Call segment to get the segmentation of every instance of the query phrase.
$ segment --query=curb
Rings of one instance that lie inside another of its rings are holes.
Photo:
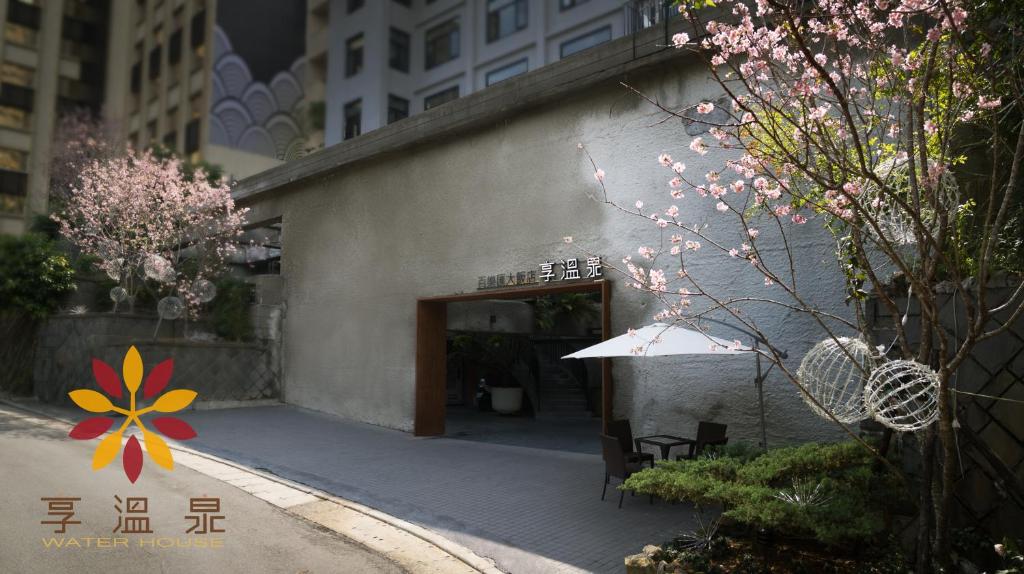
[[[269,503],[298,518],[314,522],[334,532],[381,554],[414,574],[444,572],[460,570],[485,574],[504,574],[493,562],[454,542],[430,530],[366,506],[290,480],[184,446],[168,439],[169,448],[185,456],[175,458],[178,463],[204,475],[229,484]],[[51,413],[0,397],[0,404],[40,417],[71,426],[77,423]],[[402,549],[399,544],[408,546],[405,536],[413,538],[423,547],[414,550]]]

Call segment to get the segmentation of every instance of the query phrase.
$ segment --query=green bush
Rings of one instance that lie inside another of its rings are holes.
[[[670,501],[689,501],[699,505],[724,505],[723,517],[729,521],[788,536],[809,537],[828,545],[848,544],[874,539],[885,531],[885,505],[899,498],[898,483],[894,475],[875,469],[877,459],[861,445],[852,441],[834,444],[809,443],[798,447],[779,448],[757,456],[749,453],[731,457],[728,451],[692,460],[663,462],[655,468],[635,473],[622,487],[646,494],[653,494]]]
[[[250,314],[253,286],[246,282],[231,278],[225,278],[216,282],[217,290],[217,295],[210,304],[210,321],[215,333],[219,336],[229,340],[242,341],[253,339],[254,331]]]
[[[24,314],[34,318],[42,318],[56,310],[66,295],[75,289],[74,273],[68,258],[55,247],[52,241],[41,235],[32,233],[17,237],[0,236],[0,313]]]

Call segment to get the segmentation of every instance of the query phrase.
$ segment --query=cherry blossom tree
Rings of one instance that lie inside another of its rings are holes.
[[[96,160],[107,160],[122,154],[125,146],[123,141],[117,134],[116,126],[85,108],[72,108],[60,116],[55,131],[50,166],[50,196],[53,203],[52,209],[59,209],[71,191],[79,182],[78,177],[83,168]]]
[[[67,198],[63,212],[54,216],[63,235],[85,253],[98,257],[100,267],[124,289],[130,302],[147,280],[162,292],[180,296],[193,314],[201,302],[204,283],[221,272],[241,235],[246,209],[236,209],[226,182],[211,183],[204,173],[194,173],[190,178],[183,173],[181,162],[174,158],[158,159],[150,151],[138,152],[127,150],[124,155],[90,162],[82,169]]]
[[[654,319],[703,329],[705,317],[725,315],[766,342],[773,337],[760,328],[750,309],[767,306],[808,316],[824,337],[843,347],[841,335],[853,333],[882,348],[878,359],[901,359],[929,374],[934,411],[921,418],[923,460],[917,572],[949,567],[950,515],[957,464],[953,376],[979,342],[998,336],[1024,313],[1024,283],[1006,251],[1019,233],[1021,163],[1024,159],[1024,131],[1020,124],[1024,92],[1020,74],[1019,19],[999,13],[998,6],[954,0],[758,0],[752,3],[724,0],[716,6],[705,0],[678,7],[689,31],[674,35],[673,45],[703,58],[723,97],[674,108],[633,89],[665,116],[701,133],[653,159],[666,171],[664,204],[650,206],[616,198],[606,185],[609,177],[585,147],[603,203],[654,227],[656,240],[622,261],[632,286],[656,298],[662,306]],[[795,243],[808,225],[822,225],[835,237],[836,278],[845,285],[850,314],[831,313],[816,303]],[[690,265],[699,250],[754,270],[759,280],[741,293],[724,293]],[[758,348],[811,403],[854,436],[806,386],[770,344]],[[890,312],[893,341],[873,341],[865,307],[872,298]],[[953,337],[941,325],[941,307],[948,296],[964,311],[964,332]],[[725,159],[719,168],[698,175],[687,169],[686,160],[713,152]],[[713,202],[718,219],[691,225],[686,202]],[[920,318],[910,322],[906,298],[920,308]],[[997,296],[994,285],[1013,284],[1008,296]],[[651,342],[639,341],[638,352]]]

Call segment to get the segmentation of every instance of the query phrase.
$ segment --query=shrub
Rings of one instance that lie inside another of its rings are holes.
[[[25,314],[36,319],[44,317],[57,309],[65,296],[75,289],[73,270],[67,257],[56,249],[52,241],[38,234],[28,234],[18,237],[0,236],[0,313]]]
[[[857,543],[878,537],[885,529],[885,507],[898,497],[895,493],[898,484],[893,474],[875,470],[875,457],[856,442],[833,444],[810,443],[797,447],[779,448],[757,456],[730,456],[728,452],[686,461],[668,461],[633,475],[622,487],[646,494],[653,494],[671,501],[689,501],[699,505],[724,505],[723,517],[729,521],[788,536],[809,537],[828,545]]]
[[[253,287],[248,283],[234,278],[225,278],[217,281],[217,295],[210,304],[210,321],[215,333],[219,336],[229,340],[240,341],[252,339],[254,332],[250,312]]]

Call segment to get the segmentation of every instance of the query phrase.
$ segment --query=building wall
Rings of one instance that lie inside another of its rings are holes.
[[[596,190],[591,167],[576,145],[583,141],[606,172],[611,195],[629,206],[638,198],[653,206],[670,204],[666,175],[655,159],[662,150],[676,154],[696,175],[721,166],[722,156],[700,157],[685,150],[689,139],[678,122],[656,123],[660,116],[612,80],[466,134],[366,160],[263,196],[251,203],[253,220],[283,217],[282,272],[285,280],[284,397],[287,402],[385,426],[411,431],[414,413],[416,298],[475,291],[479,276],[518,269],[535,269],[540,261],[595,252],[614,262],[657,240],[657,230],[589,199]],[[699,419],[729,423],[732,440],[757,440],[759,429],[753,357],[693,357],[614,360],[615,416],[631,418],[636,433],[692,434]],[[835,428],[811,413],[791,386],[775,373],[765,382],[770,443],[840,437]],[[845,315],[842,289],[831,261],[833,241],[815,225],[807,224],[792,239],[810,296],[825,309]],[[718,96],[701,65],[677,58],[645,73],[630,74],[629,82],[673,108]],[[703,251],[690,264],[691,271],[723,294],[771,294],[748,264]],[[788,351],[793,368],[817,338],[809,320],[771,308],[751,311],[779,347]],[[608,272],[613,285],[613,334],[653,322],[653,301],[627,287],[626,280]],[[689,196],[679,203],[686,221],[710,222],[716,235],[714,201]],[[770,230],[764,229],[761,245],[770,245]],[[573,247],[562,243],[566,234],[576,237]],[[713,334],[733,339],[724,329],[712,329]],[[727,240],[739,245],[737,234]]]
[[[240,179],[299,155],[303,147],[303,131],[299,118],[303,89],[305,7],[298,4],[266,1],[246,3],[232,0],[113,0],[111,49],[107,63],[108,72],[105,114],[131,145],[139,149],[159,145],[193,161],[203,160],[218,164],[229,178]],[[268,29],[287,34],[284,41],[267,43]],[[171,42],[180,43],[180,61],[171,63]],[[279,50],[265,48],[278,45]]]
[[[108,8],[107,1],[51,0],[44,2],[24,2],[20,0],[0,0],[0,234],[17,234],[27,229],[32,215],[47,213],[50,182],[50,167],[54,129],[60,112],[70,107],[84,107],[98,110],[103,94]]]
[[[625,10],[621,0],[590,0],[570,9],[560,10],[556,0],[527,0],[527,27],[489,43],[486,36],[487,2],[483,0],[437,0],[427,5],[423,0],[412,0],[410,8],[392,0],[371,1],[351,13],[347,11],[348,0],[330,0],[326,63],[325,144],[332,145],[344,140],[344,105],[357,99],[362,101],[362,133],[387,125],[388,94],[409,100],[410,115],[423,111],[425,98],[456,85],[461,97],[486,87],[486,74],[526,58],[529,71],[560,59],[560,43],[586,33],[608,27],[611,32],[609,40],[625,34]],[[460,26],[460,45],[458,58],[429,69],[425,65],[425,40],[427,31],[456,17]],[[389,68],[389,31],[392,26],[411,36],[410,70],[406,73]],[[346,41],[359,33],[364,37],[364,66],[360,73],[346,78]],[[322,53],[319,35],[306,39],[311,59]],[[311,4],[322,6],[323,0],[312,0]]]

